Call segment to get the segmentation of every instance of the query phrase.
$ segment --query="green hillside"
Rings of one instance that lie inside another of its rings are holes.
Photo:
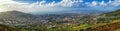
[[[4,25],[1,25],[0,23],[0,31],[21,31],[19,30],[18,30],[15,28]]]
[[[106,16],[120,16],[120,9],[112,12],[105,13]]]
[[[102,15],[105,15],[100,18],[96,18],[99,20],[97,21],[103,21],[100,23],[108,23],[106,24],[95,27],[86,28],[85,30],[78,30],[81,31],[116,31],[114,30],[120,31],[119,27],[120,29],[120,9],[112,12],[109,12]]]
[[[85,30],[83,31],[114,31],[120,28],[120,22],[113,22],[115,23],[110,23],[105,25],[96,27],[88,28]],[[119,21],[120,21],[120,20],[119,19]],[[120,31],[120,30],[119,29],[119,31]]]
[[[100,18],[98,18],[98,21],[110,22],[112,22],[112,21],[120,19],[120,9],[115,11],[114,11],[102,14],[103,16]]]

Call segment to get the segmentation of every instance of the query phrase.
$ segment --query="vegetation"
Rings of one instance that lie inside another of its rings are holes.
[[[120,9],[112,12],[106,13],[104,14],[107,16],[120,16]]]
[[[119,31],[120,25],[120,10],[116,10],[118,11],[109,12],[104,14],[103,16],[99,15],[92,15],[82,16],[78,14],[79,15],[44,15],[38,16],[24,13],[15,11],[7,12],[0,13],[0,18],[1,16],[0,21],[4,23],[0,23],[3,24],[4,24],[6,25],[1,25],[0,26],[0,31],[116,31],[114,30]],[[14,26],[12,27],[7,26],[4,26],[7,25]],[[18,25],[19,23],[21,25]],[[17,25],[15,25],[16,23]],[[13,27],[15,27],[14,29]]]
[[[0,23],[0,31],[21,31],[15,28],[4,25],[1,25]]]

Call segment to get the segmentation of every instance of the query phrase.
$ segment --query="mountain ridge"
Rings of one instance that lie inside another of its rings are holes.
[[[120,16],[120,9],[117,10],[112,12],[105,13],[105,16]]]

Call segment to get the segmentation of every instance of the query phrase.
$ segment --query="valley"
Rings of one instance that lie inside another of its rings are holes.
[[[50,14],[38,15],[34,15],[30,14],[17,11],[13,11],[1,12],[0,15],[0,24],[8,25],[16,28],[17,29],[21,30],[22,31],[95,31],[93,30],[98,31],[98,30],[100,31],[104,31],[105,30],[110,31],[111,30],[115,30],[119,28],[119,22],[120,16],[119,15],[120,13],[119,12],[120,10],[115,11],[106,13],[98,14],[99,13],[89,14],[77,14],[73,13],[61,14]],[[109,29],[107,28],[113,28],[111,27],[117,27],[115,28],[107,30]],[[100,30],[98,29],[102,29]],[[102,27],[104,28],[101,28]]]

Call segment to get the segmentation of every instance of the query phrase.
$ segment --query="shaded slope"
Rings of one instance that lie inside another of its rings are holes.
[[[0,31],[21,31],[19,30],[5,25],[1,25],[0,23]]]

